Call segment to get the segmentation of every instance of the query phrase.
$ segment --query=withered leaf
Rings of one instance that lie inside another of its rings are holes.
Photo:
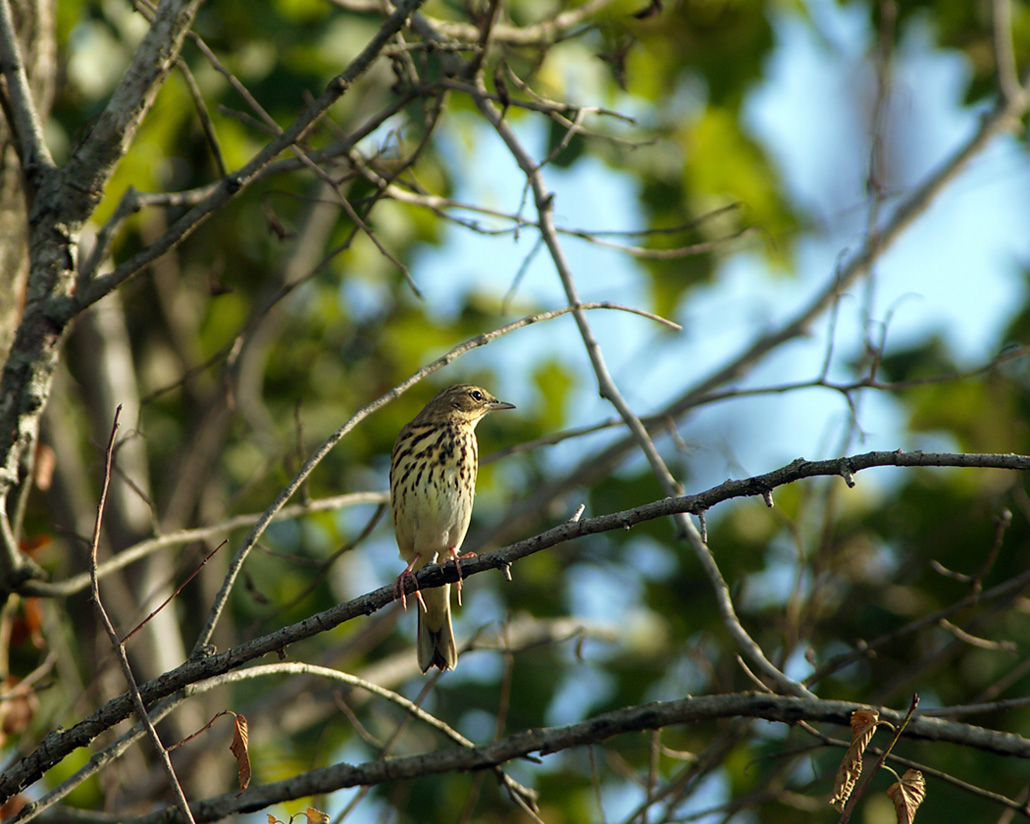
[[[313,807],[306,807],[305,813],[308,824],[328,824],[330,815]]]
[[[895,805],[898,824],[911,824],[918,808],[924,799],[926,793],[925,780],[920,770],[909,769],[902,776],[901,780],[893,784],[888,788],[887,793]]]
[[[829,803],[842,812],[861,774],[863,754],[876,730],[878,719],[878,711],[869,707],[852,711],[850,720],[852,732],[852,740],[837,771],[834,790]]]
[[[237,760],[239,776],[240,794],[248,788],[251,778],[251,767],[248,748],[249,736],[247,719],[241,714],[236,714],[233,739],[229,749]]]

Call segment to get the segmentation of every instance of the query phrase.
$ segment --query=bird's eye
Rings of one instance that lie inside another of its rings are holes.
[[[470,393],[472,398],[477,401],[483,401],[483,394],[480,390],[475,390]]]

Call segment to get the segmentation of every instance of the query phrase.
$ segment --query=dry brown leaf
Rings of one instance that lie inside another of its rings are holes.
[[[305,813],[308,824],[328,824],[329,820],[329,815],[313,807],[307,807]]]
[[[251,767],[248,748],[249,737],[247,719],[241,714],[234,714],[235,724],[233,739],[230,748],[238,763],[240,794],[248,788],[251,778]],[[270,824],[275,820],[270,818]]]
[[[876,729],[879,720],[877,710],[869,708],[854,710],[850,718],[852,733],[852,741],[836,774],[834,790],[829,803],[841,813],[861,774],[864,753]]]
[[[900,781],[893,784],[888,788],[887,793],[894,803],[899,824],[911,824],[918,809],[926,795],[925,780],[920,770],[909,769],[902,776]]]

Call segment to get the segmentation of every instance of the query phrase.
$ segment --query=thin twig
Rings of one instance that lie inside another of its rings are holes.
[[[244,527],[251,527],[263,517],[263,513],[251,513],[231,517],[208,526],[181,530],[145,540],[122,551],[97,566],[97,577],[102,578],[166,548],[204,541]],[[389,492],[367,492],[347,493],[284,507],[276,515],[274,520],[285,520],[366,503],[380,505],[389,501]],[[24,590],[27,594],[45,597],[67,597],[77,593],[90,586],[90,571],[52,583],[32,582],[25,585]]]
[[[182,590],[201,570],[207,563],[228,541],[223,541],[202,560],[182,583],[157,607],[149,614],[121,640],[121,644],[125,644],[157,614],[169,604]]]
[[[1030,571],[1026,571],[980,594],[973,593],[949,606],[917,619],[903,626],[881,635],[869,641],[856,642],[856,649],[833,657],[804,679],[805,685],[813,685],[857,661],[874,656],[877,650],[901,638],[911,635],[927,626],[936,624],[944,618],[969,607],[999,599],[1013,599],[1024,589],[1030,588]]]
[[[90,560],[92,595],[95,607],[118,659],[129,688],[129,694],[138,717],[155,747],[176,799],[176,805],[187,824],[195,824],[189,805],[170,760],[168,753],[148,715],[123,645],[104,607],[100,596],[99,581],[95,573],[98,549],[104,512],[111,476],[115,439],[118,428],[118,421],[122,408],[119,403],[115,413],[105,457],[105,471],[97,509],[97,513],[90,548]]]
[[[217,176],[224,179],[228,172],[216,131],[199,86],[192,72],[184,61],[180,59],[176,64],[186,83],[195,107],[200,124],[215,164]],[[192,36],[197,40],[195,33],[191,32]]]

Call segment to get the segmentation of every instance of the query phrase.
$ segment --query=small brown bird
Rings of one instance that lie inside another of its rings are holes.
[[[403,588],[405,578],[443,554],[449,554],[460,567],[458,551],[469,527],[478,468],[478,449],[474,428],[488,412],[516,408],[512,404],[500,401],[482,388],[472,385],[454,385],[441,390],[399,434],[392,452],[390,476],[392,518],[400,556],[408,564],[397,580],[396,586],[406,607]],[[417,659],[423,673],[434,665],[445,671],[455,667],[457,655],[452,628],[448,585],[417,593],[421,609],[418,624]]]

